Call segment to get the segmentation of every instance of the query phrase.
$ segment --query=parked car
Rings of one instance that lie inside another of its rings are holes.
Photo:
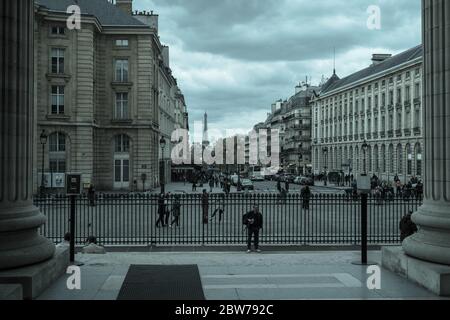
[[[284,174],[281,181],[283,182],[294,183],[295,177],[294,175],[290,174]]]
[[[300,176],[295,178],[294,183],[299,185],[306,186],[314,186],[314,179],[313,179],[309,177],[304,177]]]
[[[250,179],[252,181],[263,181],[265,180],[264,176],[263,176],[260,174],[255,174],[251,176]]]
[[[254,186],[251,180],[249,179],[242,179],[241,182],[242,190],[249,190],[253,191],[254,190]]]

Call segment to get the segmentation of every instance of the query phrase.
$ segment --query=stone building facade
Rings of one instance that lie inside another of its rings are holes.
[[[423,174],[422,165],[423,143],[422,120],[422,45],[394,56],[386,55],[374,55],[371,66],[342,79],[335,74],[322,86],[320,93],[314,98],[313,117],[313,169],[316,174],[333,171],[350,172],[355,176],[364,172],[375,174],[383,180],[390,181],[397,175],[403,183],[414,176],[421,178]],[[365,141],[369,147],[365,155],[362,147]]]
[[[86,187],[92,182],[98,190],[140,190],[152,188],[159,184],[159,142],[161,133],[160,120],[161,109],[160,66],[164,49],[158,37],[158,16],[150,12],[132,12],[132,0],[118,0],[113,4],[106,0],[78,0],[82,15],[80,29],[68,30],[66,23],[68,15],[66,11],[72,1],[36,0],[35,18],[35,78],[36,130],[37,134],[36,149],[35,192],[40,185],[43,167],[45,187],[54,190],[64,186],[64,173],[82,173],[82,184]],[[43,148],[39,137],[43,131],[48,138]]]
[[[312,99],[315,93],[320,88],[308,85],[307,83],[302,83],[295,87],[295,94],[286,100],[279,100],[272,104],[271,111],[268,115],[266,121],[262,124],[258,124],[258,129],[265,128],[268,134],[267,139],[269,148],[271,141],[271,131],[278,132],[279,136],[280,150],[280,157],[279,161],[281,169],[285,172],[299,175],[306,174],[311,172],[312,147],[311,146],[312,134],[311,130],[312,126]]]

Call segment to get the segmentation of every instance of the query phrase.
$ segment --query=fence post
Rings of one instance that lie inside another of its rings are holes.
[[[76,209],[76,195],[70,195],[70,235],[71,233],[70,242],[70,262],[73,263],[75,262],[75,229]]]
[[[366,193],[362,193],[361,196],[361,262],[363,265],[367,264],[367,240],[368,232],[367,228],[368,220],[368,194]]]

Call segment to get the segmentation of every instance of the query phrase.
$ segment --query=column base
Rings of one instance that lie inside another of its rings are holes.
[[[391,271],[406,278],[411,281],[429,290],[435,294],[441,296],[450,296],[450,266],[442,265],[428,262],[418,259],[406,255],[402,247],[384,247],[382,250],[382,266]]]
[[[417,224],[419,231],[412,236],[407,238],[403,243],[403,248],[406,254],[413,257],[430,262],[450,266],[450,205],[446,202],[427,201],[412,217],[413,221]]]
[[[52,242],[39,234],[39,228],[44,224],[46,219],[35,206],[30,205],[28,206],[15,208],[3,209],[0,215],[0,270],[4,270],[21,267],[41,262],[51,258],[55,252],[55,247]]]
[[[62,275],[65,273],[69,264],[69,249],[65,247],[59,247],[52,258],[43,262],[31,265],[26,267],[3,271],[0,271],[0,284],[20,284],[23,294],[22,299],[28,300],[35,299],[41,295],[48,287]],[[1,295],[1,286],[0,288],[0,297]]]

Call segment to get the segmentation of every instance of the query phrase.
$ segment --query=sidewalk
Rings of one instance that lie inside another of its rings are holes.
[[[361,258],[358,251],[318,251],[316,252],[274,252],[258,254],[249,254],[238,252],[196,252],[108,253],[104,255],[88,255],[78,254],[76,260],[85,263],[81,268],[81,290],[68,290],[66,286],[68,275],[64,275],[38,298],[44,300],[115,300],[131,264],[170,265],[179,265],[194,264],[198,265],[205,295],[208,300],[269,300],[292,299],[296,300],[309,299],[439,299],[435,295],[387,270],[381,269],[381,290],[369,290],[366,285],[368,277],[367,267],[351,264]],[[380,251],[371,251],[368,259],[379,263],[381,256]]]

